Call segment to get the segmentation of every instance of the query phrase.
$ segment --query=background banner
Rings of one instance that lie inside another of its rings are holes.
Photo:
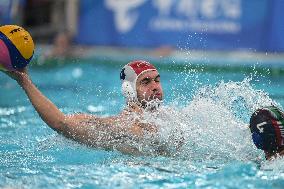
[[[100,1],[86,0],[80,0],[80,11],[78,33],[76,37],[76,41],[81,44],[94,45],[103,45],[135,47],[149,47],[170,46],[178,48],[195,49],[224,50],[232,50],[241,49],[261,51],[284,51],[284,10],[284,0],[179,0],[104,0]]]
[[[11,23],[12,19],[11,10],[12,1],[10,0],[1,0],[0,3],[0,25],[8,24]]]

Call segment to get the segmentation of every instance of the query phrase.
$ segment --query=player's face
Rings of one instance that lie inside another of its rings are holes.
[[[154,70],[155,71],[149,71],[144,73],[138,77],[136,84],[137,95],[138,101],[144,105],[148,102],[152,100],[157,99],[162,100],[163,98],[163,92],[162,87],[160,81],[160,76],[158,72]]]

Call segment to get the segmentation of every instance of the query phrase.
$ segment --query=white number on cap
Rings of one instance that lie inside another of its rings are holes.
[[[264,130],[263,126],[267,124],[267,122],[264,122],[260,123],[256,125],[258,129],[260,132],[261,133],[263,133],[263,129]]]

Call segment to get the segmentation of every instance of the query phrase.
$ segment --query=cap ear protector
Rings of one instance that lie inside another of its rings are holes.
[[[134,90],[134,89],[130,82],[128,81],[123,81],[122,84],[122,91],[123,97],[124,95],[127,99],[131,100],[135,100],[137,97],[136,90]]]
[[[269,107],[262,108],[255,111],[251,117],[250,122],[250,129],[252,133],[252,138],[254,143],[257,148],[264,150],[268,152],[274,152],[284,145],[283,141],[284,137],[284,132],[283,125],[284,121],[283,114],[279,109],[273,106],[269,106]]]

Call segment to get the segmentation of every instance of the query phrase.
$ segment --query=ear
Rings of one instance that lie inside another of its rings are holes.
[[[128,81],[123,81],[122,86],[122,92],[125,98],[126,98],[130,100],[132,99],[132,100],[137,98],[136,96],[136,92],[133,88],[130,82]]]

